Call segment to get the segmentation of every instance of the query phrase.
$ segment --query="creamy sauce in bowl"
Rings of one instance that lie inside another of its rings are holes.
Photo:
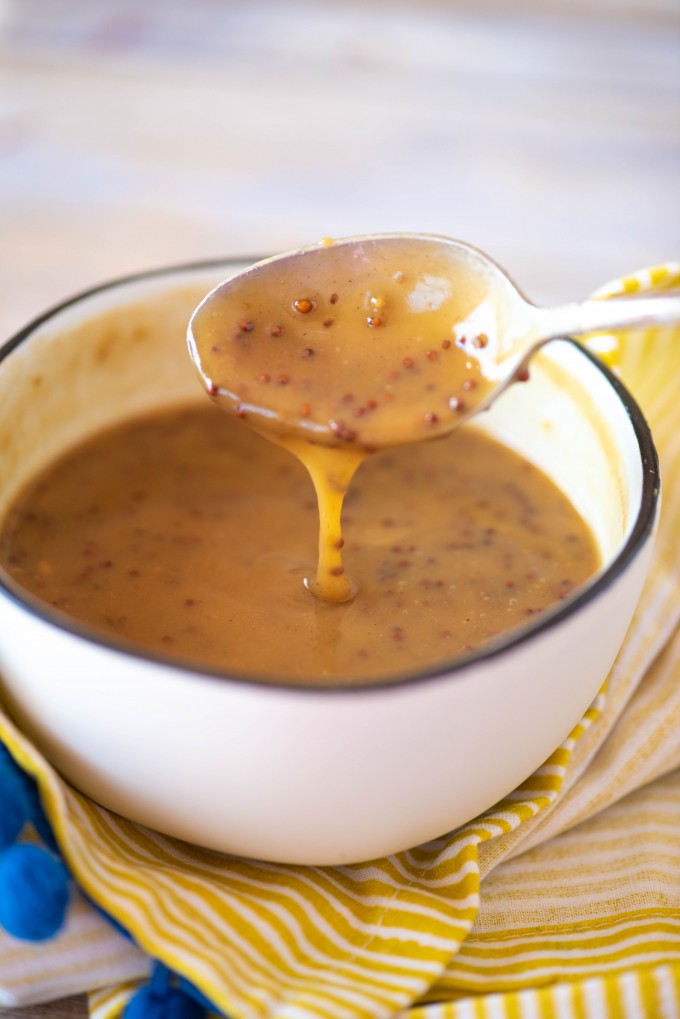
[[[599,557],[590,531],[562,493],[536,468],[497,442],[468,426],[440,441],[387,450],[368,459],[355,478],[344,509],[343,529],[348,567],[359,588],[355,600],[335,605],[310,596],[301,583],[314,564],[317,511],[314,490],[302,466],[284,451],[206,404],[132,420],[89,439],[48,468],[16,501],[0,535],[0,560],[15,580],[49,604],[107,634],[185,661],[274,682],[353,683],[433,668],[484,644],[566,597],[598,568]]]

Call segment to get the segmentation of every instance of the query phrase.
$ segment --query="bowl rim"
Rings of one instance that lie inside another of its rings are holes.
[[[17,606],[51,626],[104,649],[169,669],[183,677],[276,691],[322,696],[353,695],[405,687],[446,679],[458,678],[471,668],[494,659],[557,626],[608,590],[633,561],[653,531],[658,513],[661,485],[658,456],[648,424],[641,409],[622,381],[595,355],[571,337],[563,337],[563,341],[572,344],[603,375],[622,405],[633,428],[640,457],[642,480],[640,504],[636,519],[624,544],[614,559],[572,596],[536,615],[535,619],[512,629],[467,654],[458,654],[426,668],[406,670],[393,676],[319,683],[292,679],[274,680],[252,674],[229,673],[224,670],[142,647],[132,642],[99,631],[94,627],[51,606],[19,585],[0,564],[0,596],[4,594]],[[111,290],[147,280],[247,264],[261,260],[262,256],[230,255],[168,265],[126,274],[87,288],[52,306],[31,320],[0,346],[0,370],[3,361],[42,326],[72,306]]]

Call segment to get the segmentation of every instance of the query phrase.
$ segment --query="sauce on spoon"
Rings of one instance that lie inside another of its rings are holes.
[[[495,311],[486,305],[490,281],[476,265],[458,262],[455,274],[439,240],[420,239],[416,252],[410,240],[398,236],[325,244],[307,251],[302,262],[297,255],[268,259],[214,290],[195,311],[189,329],[189,348],[209,394],[226,410],[246,420],[252,428],[294,453],[305,465],[315,485],[319,507],[319,557],[316,577],[306,582],[314,594],[328,601],[343,602],[353,597],[355,587],[343,568],[341,518],[343,499],[356,469],[369,454],[390,446],[442,435],[483,405],[495,387],[485,369],[493,364],[495,332],[483,330],[485,315],[495,328]]]

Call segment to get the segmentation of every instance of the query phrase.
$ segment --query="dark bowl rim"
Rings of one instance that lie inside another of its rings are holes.
[[[405,671],[389,677],[318,684],[290,679],[273,680],[255,675],[228,674],[220,669],[141,648],[133,643],[107,635],[48,605],[16,583],[0,565],[0,590],[16,605],[57,629],[108,650],[171,670],[194,681],[198,678],[275,691],[322,696],[370,693],[456,677],[469,672],[470,668],[492,660],[534,639],[574,615],[611,587],[640,551],[653,531],[659,506],[660,488],[659,460],[649,426],[638,404],[623,383],[598,357],[569,337],[564,337],[600,371],[619,399],[632,425],[641,457],[642,487],[639,511],[626,541],[614,559],[575,595],[537,615],[536,619],[465,655],[459,654],[426,669]],[[264,257],[231,255],[163,266],[124,275],[85,289],[49,308],[29,322],[0,346],[0,363],[42,326],[72,306],[110,290],[138,282],[176,275],[254,263]]]

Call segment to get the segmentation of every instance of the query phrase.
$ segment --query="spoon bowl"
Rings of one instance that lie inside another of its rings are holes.
[[[188,338],[191,355],[208,392],[225,407],[271,437],[284,435],[326,445],[344,445],[368,451],[446,433],[473,414],[489,406],[512,381],[523,377],[531,353],[550,339],[650,322],[680,319],[680,298],[627,299],[540,308],[530,302],[499,265],[477,248],[461,241],[428,234],[377,234],[324,242],[264,260],[223,282],[204,299],[192,316]]]

